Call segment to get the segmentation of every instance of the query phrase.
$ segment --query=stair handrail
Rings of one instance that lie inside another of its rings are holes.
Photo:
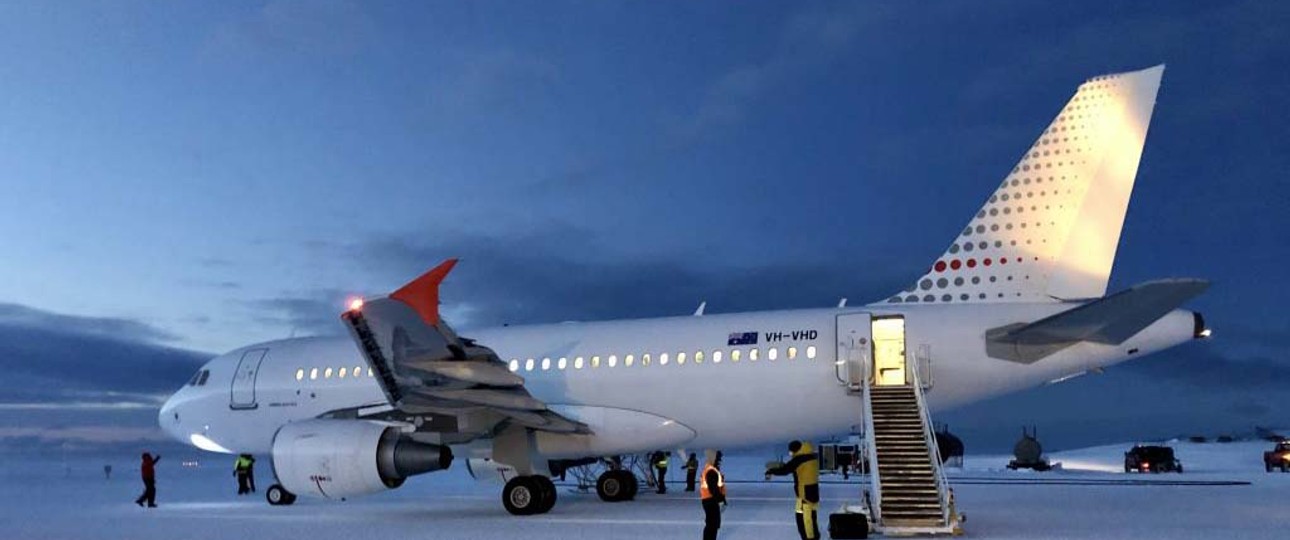
[[[922,418],[924,437],[928,444],[929,452],[940,502],[943,524],[950,525],[949,506],[948,481],[945,474],[939,451],[939,447],[936,441],[929,410],[926,405],[916,363],[914,369],[908,370],[913,372],[912,384],[919,413]],[[909,363],[908,356],[905,362]]]
[[[862,353],[862,382],[863,412],[865,431],[865,449],[868,462],[868,472],[870,479],[870,514],[874,523],[882,524],[882,513],[881,509],[882,495],[881,482],[877,452],[874,419],[872,409],[871,378],[871,362],[867,359],[868,355]]]

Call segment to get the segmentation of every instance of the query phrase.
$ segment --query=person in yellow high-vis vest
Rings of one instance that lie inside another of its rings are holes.
[[[724,477],[720,470],[721,452],[708,449],[705,453],[706,463],[701,477],[700,490],[700,497],[705,516],[705,526],[703,530],[703,540],[715,540],[721,524],[721,513],[727,505]]]
[[[814,540],[820,538],[817,519],[817,512],[820,500],[819,493],[819,485],[818,458],[809,442],[792,441],[789,445],[791,459],[785,464],[767,469],[766,475],[782,476],[791,474],[794,478],[796,526],[802,540]]]

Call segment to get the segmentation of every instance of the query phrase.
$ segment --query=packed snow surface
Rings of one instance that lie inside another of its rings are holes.
[[[621,539],[698,538],[702,527],[701,509],[694,495],[681,492],[681,471],[670,470],[670,493],[660,496],[643,489],[635,502],[611,504],[600,502],[593,493],[580,493],[571,485],[561,486],[559,502],[550,514],[520,518],[506,514],[500,502],[500,485],[470,480],[461,462],[445,472],[416,477],[398,490],[342,502],[303,499],[291,507],[269,507],[262,492],[271,482],[268,464],[262,459],[258,471],[260,493],[238,497],[229,457],[205,454],[199,466],[183,466],[188,456],[166,456],[158,468],[159,509],[141,509],[132,502],[141,489],[136,463],[115,462],[111,480],[105,479],[102,469],[107,460],[74,459],[5,460],[0,479],[0,537],[20,539],[233,539],[286,538],[311,540],[393,538]],[[949,470],[959,508],[967,515],[966,536],[973,538],[1286,538],[1290,529],[1290,474],[1264,473],[1260,456],[1272,444],[1259,441],[1228,443],[1173,443],[1186,474],[1139,475],[1122,473],[1123,454],[1133,443],[1053,453],[1049,458],[1062,464],[1061,470],[1043,473],[1003,469],[1010,456],[968,456],[962,469]],[[775,456],[754,454],[731,455],[726,464],[730,502],[721,538],[795,538],[790,484],[761,481],[762,464]],[[822,515],[857,497],[864,478],[853,476],[848,482],[832,475],[824,477]]]

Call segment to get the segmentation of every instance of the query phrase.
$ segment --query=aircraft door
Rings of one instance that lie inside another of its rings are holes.
[[[837,315],[836,322],[837,348],[836,352],[835,373],[839,381],[852,390],[858,390],[863,384],[871,348],[871,317],[869,313],[846,313]]]
[[[899,316],[872,319],[873,364],[874,382],[876,386],[901,386],[907,384],[908,380],[905,344],[905,329],[904,318]]]
[[[253,409],[257,407],[255,391],[255,385],[260,366],[269,349],[251,349],[243,353],[232,379],[230,409]]]

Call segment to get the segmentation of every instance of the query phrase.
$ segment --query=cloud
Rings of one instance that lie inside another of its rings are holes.
[[[846,51],[857,35],[868,27],[868,22],[882,17],[873,5],[841,4],[830,8],[814,7],[791,16],[781,28],[775,47],[763,58],[732,67],[714,78],[704,90],[696,109],[676,119],[673,126],[677,134],[685,138],[698,137],[710,130],[738,123],[749,108],[768,91],[777,85],[789,83]]]
[[[909,277],[900,272],[858,272],[853,269],[867,267],[857,255],[839,254],[836,260],[786,260],[750,267],[692,262],[695,258],[682,256],[659,257],[638,253],[624,254],[599,243],[591,232],[572,227],[556,225],[497,235],[461,234],[440,236],[441,240],[422,243],[406,239],[426,236],[413,234],[377,239],[351,246],[352,256],[393,277],[395,287],[448,257],[459,257],[462,261],[443,288],[445,311],[465,314],[469,320],[456,322],[463,327],[511,324],[679,315],[691,312],[700,301],[707,300],[710,312],[834,306],[842,295],[858,299],[877,299],[894,290]]]
[[[53,329],[63,332],[85,336],[92,336],[122,340],[152,342],[169,342],[178,340],[178,336],[137,320],[107,317],[93,317],[59,314],[11,303],[0,303],[0,326],[17,328],[44,329]]]
[[[286,0],[275,0],[266,3],[253,11],[224,23],[213,30],[203,47],[207,54],[238,59],[287,55],[299,58],[313,58],[324,59],[354,57],[378,35],[376,24],[363,9],[360,3],[341,0],[322,0],[310,2],[298,2]]]
[[[344,333],[344,329],[339,320],[339,314],[346,298],[357,294],[336,289],[314,289],[307,291],[295,291],[284,293],[282,296],[248,301],[246,305],[256,313],[255,320],[261,323],[291,329],[293,335],[336,335]]]
[[[16,304],[2,304],[0,308],[0,367],[6,375],[0,381],[0,403],[62,403],[71,402],[108,404],[117,403],[139,403],[141,394],[157,394],[173,390],[182,384],[209,355],[165,346],[156,342],[176,339],[172,335],[137,320],[105,317],[86,317],[54,313]]]

